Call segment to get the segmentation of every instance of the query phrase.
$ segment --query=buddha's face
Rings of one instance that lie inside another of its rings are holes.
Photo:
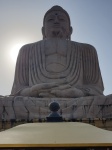
[[[72,28],[70,26],[69,20],[67,15],[63,12],[59,11],[53,11],[49,13],[48,13],[45,19],[43,30],[44,37],[48,38],[52,38],[56,37],[61,38],[68,39],[68,37],[70,37],[72,30],[71,32]]]

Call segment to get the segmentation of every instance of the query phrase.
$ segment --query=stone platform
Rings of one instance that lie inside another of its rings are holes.
[[[18,96],[14,97],[10,96],[6,97],[1,97],[0,100],[0,130],[6,129],[23,123],[32,122],[46,122],[46,117],[49,115],[50,111],[48,107],[50,102],[55,101],[57,101],[60,105],[60,109],[58,113],[63,116],[63,121],[69,121],[84,122],[89,123],[102,128],[110,130],[112,129],[112,95],[107,95],[109,96],[92,96],[77,98],[40,98],[26,97]]]

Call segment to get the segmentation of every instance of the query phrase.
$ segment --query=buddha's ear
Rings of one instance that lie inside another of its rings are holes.
[[[73,29],[70,25],[69,32],[69,34],[67,38],[69,40],[71,40],[71,35],[73,31]]]
[[[41,30],[42,31],[43,39],[45,39],[45,28],[43,26]]]
[[[70,36],[72,34],[73,30],[72,26],[70,26]]]

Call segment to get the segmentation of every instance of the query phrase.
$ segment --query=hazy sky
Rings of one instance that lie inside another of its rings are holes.
[[[97,50],[99,61],[102,76],[104,84],[105,89],[104,94],[107,95],[112,93],[112,0],[0,0],[0,95],[10,95],[14,77],[15,65],[14,57],[16,59],[15,53],[17,53],[19,47],[27,43],[35,42],[42,39],[41,29],[43,22],[43,17],[46,11],[54,5],[59,5],[63,7],[69,14],[71,19],[71,23],[73,28],[72,40],[77,42],[88,43],[94,46]]]

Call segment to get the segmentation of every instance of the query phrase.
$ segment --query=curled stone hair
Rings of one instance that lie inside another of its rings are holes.
[[[48,14],[53,11],[60,11],[66,14],[67,17],[69,22],[69,25],[71,25],[71,23],[69,15],[66,10],[65,10],[60,6],[56,5],[54,6],[47,11],[44,16],[43,22],[43,26],[45,23],[45,19],[47,15]],[[71,38],[69,34],[68,40],[71,40],[69,39]],[[43,38],[44,40],[44,37]]]

